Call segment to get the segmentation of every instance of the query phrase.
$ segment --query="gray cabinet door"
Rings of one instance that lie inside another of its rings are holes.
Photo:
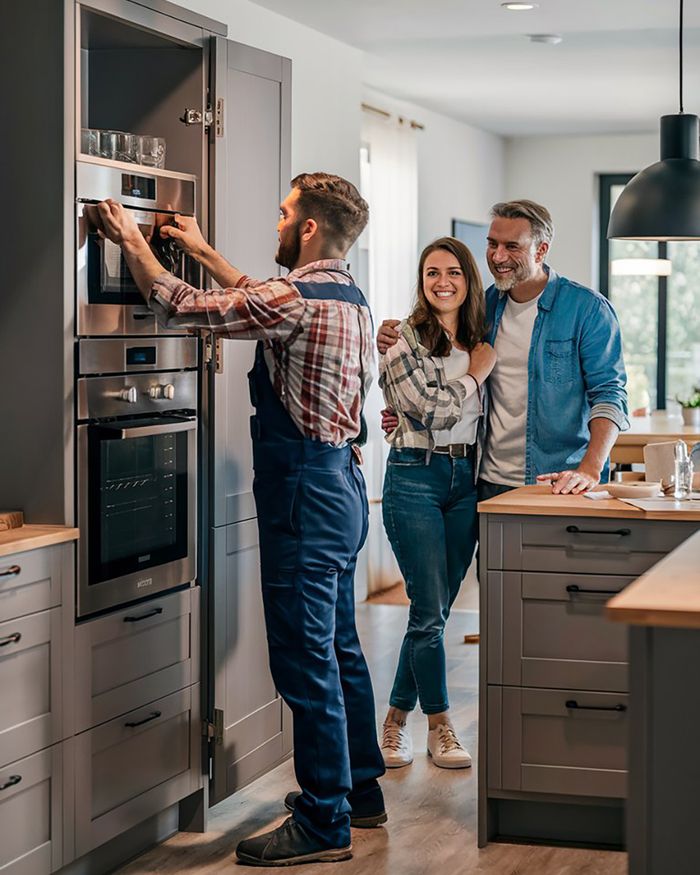
[[[488,641],[488,683],[553,688],[569,688],[599,691],[627,691],[627,627],[610,621],[605,616],[605,603],[635,578],[618,576],[577,575],[489,571],[487,578],[489,590]]]
[[[63,832],[63,764],[61,752],[62,745],[57,745],[0,769],[0,871],[5,875],[36,875],[55,871],[62,866]]]
[[[489,728],[490,744],[495,740],[502,753],[501,776],[503,790],[572,795],[623,798],[626,794],[626,752],[628,727],[627,696],[620,694],[584,692],[575,690],[545,690],[502,687],[502,738],[493,739]]]
[[[274,260],[277,244],[277,226],[280,203],[288,191],[290,168],[290,80],[291,62],[278,56],[216,37],[213,41],[215,81],[214,105],[219,114],[213,141],[212,192],[210,212],[211,242],[229,261],[251,277],[265,279],[278,274],[279,269]],[[255,517],[252,492],[252,456],[249,427],[252,410],[249,400],[247,374],[253,362],[254,345],[253,341],[223,340],[221,344],[221,368],[209,370],[209,441],[211,465],[211,525],[216,527]]]
[[[281,761],[291,750],[290,722],[287,710],[276,691],[270,673],[260,583],[257,523],[251,519],[214,532],[213,558],[216,572],[214,583],[215,613],[215,657],[216,665],[215,704],[223,715],[223,737],[213,748],[213,784],[210,795],[212,803],[219,801]]]
[[[0,766],[46,747],[61,739],[63,723],[63,707],[61,665],[62,629],[60,607],[0,624],[0,689],[2,693],[2,705],[0,709]]]
[[[80,856],[201,788],[201,727],[199,703],[200,685],[194,685],[120,717],[75,737],[75,829],[76,855]]]
[[[76,732],[80,732],[163,696],[188,686],[199,679],[199,636],[198,587],[166,595],[79,625],[75,635],[75,680]]]
[[[72,545],[57,545],[15,554],[0,558],[0,622],[54,607],[61,603],[62,559],[66,550],[72,550]]]

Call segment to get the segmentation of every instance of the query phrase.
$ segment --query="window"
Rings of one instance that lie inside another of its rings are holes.
[[[665,242],[607,240],[606,235],[610,212],[631,175],[601,175],[600,180],[600,291],[610,299],[620,320],[627,373],[630,411],[645,409],[665,409],[667,400],[690,395],[700,383],[700,242]],[[616,272],[622,259],[660,259],[669,261],[670,275],[666,276],[637,267],[634,272],[621,275]]]

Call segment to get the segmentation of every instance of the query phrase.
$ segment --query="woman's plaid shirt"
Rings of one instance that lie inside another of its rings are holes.
[[[371,316],[368,307],[346,301],[303,297],[295,284],[331,283],[350,286],[355,284],[342,261],[324,260],[308,264],[289,273],[287,277],[261,281],[245,278],[236,288],[206,291],[198,290],[165,272],[155,280],[149,305],[167,326],[205,329],[226,337],[265,341],[265,356],[274,388],[290,416],[305,437],[340,446],[357,437],[360,431],[362,403],[370,384],[373,353]]]

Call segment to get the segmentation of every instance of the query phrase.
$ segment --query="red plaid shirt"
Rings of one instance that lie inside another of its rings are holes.
[[[371,315],[367,307],[345,301],[304,298],[294,284],[296,280],[305,283],[330,282],[352,286],[353,280],[341,261],[323,260],[308,264],[289,273],[287,277],[260,281],[244,277],[237,288],[205,291],[198,290],[167,273],[161,274],[154,282],[149,305],[167,326],[205,329],[231,338],[256,339],[265,341],[265,358],[275,390],[292,419],[304,436],[339,446],[359,435],[363,393],[369,388],[373,355]]]

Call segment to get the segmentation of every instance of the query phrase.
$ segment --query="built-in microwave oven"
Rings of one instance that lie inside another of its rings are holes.
[[[100,236],[89,215],[88,207],[108,198],[119,202],[131,211],[145,237],[165,270],[195,286],[200,286],[201,272],[199,265],[179,248],[171,238],[162,238],[159,232],[161,226],[172,222],[175,214],[194,215],[196,203],[196,177],[185,174],[83,156],[76,164],[76,235],[77,332],[79,336],[152,335],[170,332],[158,326],[154,314],[148,309],[127,267],[120,247]]]

